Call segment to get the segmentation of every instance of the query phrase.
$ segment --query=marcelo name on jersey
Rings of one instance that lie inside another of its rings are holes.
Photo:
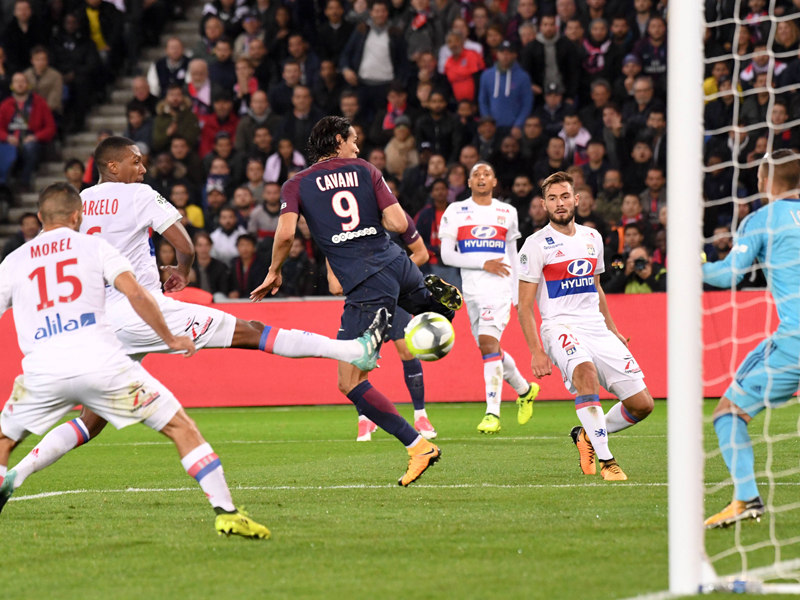
[[[505,248],[507,229],[502,227],[487,225],[465,225],[458,228],[458,248],[461,253],[476,252],[489,252],[503,254],[505,253]]]
[[[594,273],[596,266],[596,258],[577,258],[563,262],[546,264],[543,269],[543,275],[546,282],[549,297],[553,298],[576,294],[591,293],[597,293],[594,281]]]

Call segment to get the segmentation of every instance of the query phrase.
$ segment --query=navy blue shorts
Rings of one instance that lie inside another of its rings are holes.
[[[391,313],[392,340],[403,338],[403,330],[407,322],[400,322],[405,317],[400,317],[396,330],[394,324],[397,305],[405,309],[406,315],[429,310],[436,304],[424,284],[423,277],[418,267],[403,254],[384,268],[363,281],[347,295],[337,339],[354,339],[360,336],[372,322],[378,309],[384,307]]]
[[[392,319],[392,323],[389,331],[388,338],[392,341],[403,340],[405,335],[405,328],[410,321],[412,317],[409,313],[397,305]]]

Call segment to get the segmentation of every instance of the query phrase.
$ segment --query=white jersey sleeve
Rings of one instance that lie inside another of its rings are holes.
[[[138,281],[148,290],[155,293],[160,292],[161,284],[155,257],[155,249],[151,239],[151,230],[161,233],[181,219],[180,212],[149,185],[134,183],[105,182],[81,191],[84,211],[81,232],[100,236],[130,261]],[[108,299],[112,302],[122,300],[123,296],[110,286]]]
[[[11,277],[8,271],[10,262],[4,260],[0,265],[0,316],[11,307],[12,298]]]
[[[444,212],[440,221],[438,233],[439,237],[444,238],[457,239],[458,226],[455,222],[454,218],[461,202],[454,202],[447,207]]]
[[[519,271],[518,276],[520,280],[533,283],[539,283],[541,279],[544,262],[544,255],[540,247],[533,238],[533,236],[529,236],[525,241],[519,253],[518,260]]]

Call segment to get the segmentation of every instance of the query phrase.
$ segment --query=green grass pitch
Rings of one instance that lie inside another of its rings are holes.
[[[0,592],[3,598],[174,598],[392,598],[613,599],[667,589],[666,403],[661,400],[650,418],[635,428],[611,437],[612,449],[631,480],[615,484],[581,475],[568,431],[577,421],[571,403],[537,403],[531,423],[517,426],[513,403],[503,405],[503,430],[496,436],[480,436],[474,431],[484,409],[480,404],[430,404],[429,413],[438,430],[444,458],[416,484],[404,489],[395,484],[407,463],[402,446],[381,431],[369,443],[355,443],[356,412],[349,406],[191,410],[200,428],[221,458],[236,502],[272,529],[274,539],[264,542],[216,536],[212,512],[196,483],[183,472],[171,443],[142,426],[107,432],[45,471],[29,478],[0,514]],[[731,545],[734,530],[708,532],[707,540],[712,555]],[[776,461],[797,464],[797,438],[777,446]],[[745,539],[768,536],[767,519],[741,528]],[[726,475],[720,457],[708,463],[707,481],[721,481]],[[800,531],[797,511],[780,515],[779,528]],[[797,475],[777,491],[786,502],[797,494]],[[710,496],[710,508],[722,507],[730,498],[729,488]],[[797,427],[797,406],[780,419],[789,430]],[[14,465],[39,438],[26,441],[11,458]],[[784,547],[784,559],[800,555],[796,545]],[[773,559],[767,549],[755,557],[767,564]],[[766,452],[761,444],[756,451],[763,466]],[[706,425],[706,445],[711,448],[711,427]],[[410,417],[411,405],[401,405],[400,412]],[[721,562],[733,570],[734,556]]]

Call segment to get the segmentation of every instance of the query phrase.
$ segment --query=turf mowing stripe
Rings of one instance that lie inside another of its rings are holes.
[[[68,495],[100,493],[139,493],[194,492],[198,491],[196,486],[188,487],[164,488],[89,489],[66,490],[11,497],[8,502],[33,500]],[[413,488],[436,489],[524,489],[581,488],[608,487],[608,483],[562,484],[484,484],[417,484]],[[316,486],[235,486],[231,490],[260,491],[308,491],[382,489],[397,489],[397,485],[391,484],[372,485],[368,484],[354,484],[350,485]],[[667,482],[639,483],[630,481],[622,485],[629,487],[667,487]],[[776,486],[800,486],[799,482],[775,482]]]
[[[503,441],[527,441],[550,440],[569,440],[568,436],[512,436],[494,437],[480,436],[461,438],[438,437],[436,442],[471,442],[475,441],[487,443],[495,443]],[[291,444],[312,443],[356,443],[351,439],[338,438],[325,440],[314,439],[294,440],[214,440],[214,445],[229,444],[252,445],[265,444],[276,444],[287,443]],[[150,441],[146,442],[111,442],[93,442],[90,447],[139,446],[173,446],[172,441]],[[666,435],[626,435],[624,439],[664,439]],[[393,438],[387,437],[371,440],[378,443],[395,442]]]

